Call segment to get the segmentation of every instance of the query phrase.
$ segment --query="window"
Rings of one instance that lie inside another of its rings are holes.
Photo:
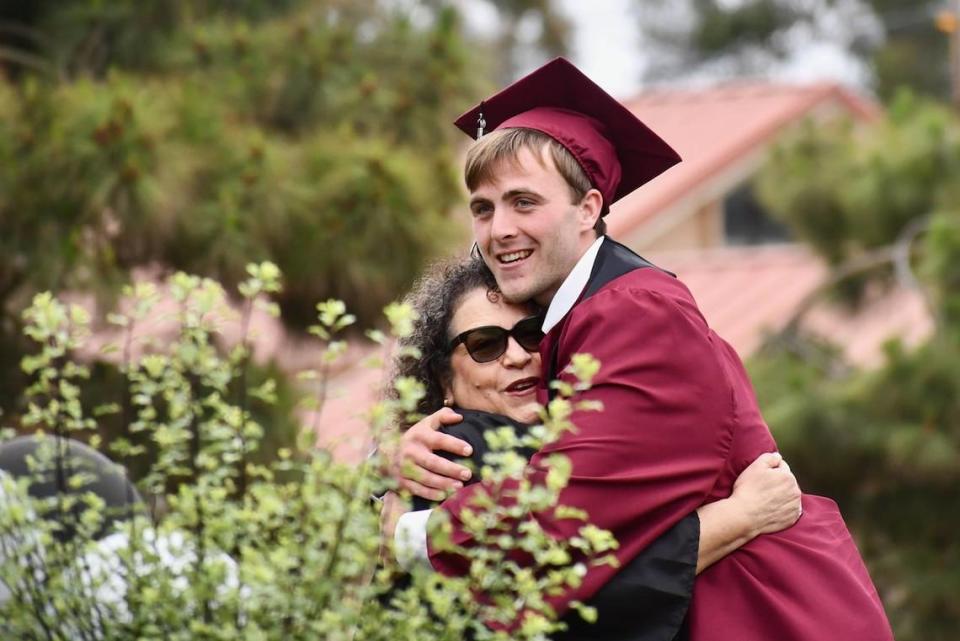
[[[791,241],[792,237],[787,227],[769,216],[755,196],[752,183],[746,182],[728,194],[723,201],[724,229],[725,242],[729,245],[753,245]]]

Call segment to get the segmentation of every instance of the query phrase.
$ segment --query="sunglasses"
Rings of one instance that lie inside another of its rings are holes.
[[[483,326],[464,331],[452,340],[449,347],[451,351],[459,344],[463,343],[470,357],[477,363],[486,363],[497,359],[505,353],[508,345],[508,339],[512,336],[520,346],[529,352],[536,352],[539,348],[539,344],[544,335],[541,329],[541,319],[535,315],[520,320],[509,330],[499,326]]]

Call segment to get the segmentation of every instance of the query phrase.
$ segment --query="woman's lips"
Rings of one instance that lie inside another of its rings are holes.
[[[504,392],[508,394],[519,395],[523,395],[535,392],[540,381],[540,377],[526,377],[515,381],[505,388]]]

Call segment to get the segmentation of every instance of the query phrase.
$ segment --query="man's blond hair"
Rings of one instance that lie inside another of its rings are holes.
[[[543,151],[546,147],[556,168],[567,184],[571,194],[572,203],[577,204],[581,202],[588,191],[594,188],[586,173],[570,152],[554,139],[541,131],[527,128],[508,128],[494,131],[477,140],[468,150],[464,172],[466,186],[471,191],[494,179],[497,171],[503,163],[509,163],[517,167],[520,150],[527,149],[543,165]],[[606,225],[602,216],[608,210],[605,202],[594,228],[598,237],[606,232]]]

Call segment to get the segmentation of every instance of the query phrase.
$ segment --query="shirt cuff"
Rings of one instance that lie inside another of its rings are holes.
[[[396,560],[403,569],[410,570],[417,564],[432,569],[429,559],[427,544],[427,524],[433,509],[408,512],[401,516],[397,522],[394,539]]]

